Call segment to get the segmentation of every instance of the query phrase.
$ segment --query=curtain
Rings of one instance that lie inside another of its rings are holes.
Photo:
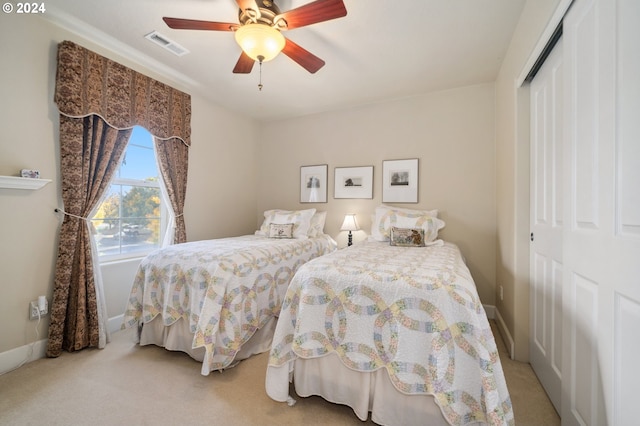
[[[60,113],[60,159],[61,187],[65,216],[60,229],[47,352],[48,357],[58,357],[63,350],[73,351],[88,347],[103,347],[108,339],[105,323],[106,318],[99,269],[94,266],[92,229],[87,219],[103,194],[118,166],[134,125],[142,125],[154,136],[163,140],[161,172],[178,225],[175,241],[186,241],[186,229],[182,213],[186,188],[186,176],[190,138],[191,101],[189,95],[134,71],[71,42],[65,41],[59,44],[55,94],[54,99]]]
[[[89,346],[98,348],[105,337],[104,324],[100,324],[102,315],[102,308],[98,303],[92,256],[92,237],[89,225],[83,218],[89,217],[92,210],[96,207],[116,170],[131,133],[131,129],[118,131],[109,126],[99,116],[93,115],[82,119],[60,116],[60,157],[62,188],[62,199],[67,213],[61,227],[59,249],[56,265],[56,270],[47,355],[59,354],[62,349],[73,351]]]
[[[154,138],[155,149],[159,168],[174,215],[175,224],[170,224],[169,228],[174,227],[166,232],[170,239],[173,235],[172,242],[175,244],[186,242],[186,229],[183,214],[184,203],[186,194],[188,163],[188,146],[176,138],[165,140]]]

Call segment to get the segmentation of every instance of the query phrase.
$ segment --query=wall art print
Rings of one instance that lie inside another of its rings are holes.
[[[327,177],[328,165],[322,165],[302,166],[300,169],[300,203],[327,203]]]
[[[362,166],[360,167],[336,167],[334,170],[334,198],[353,199],[373,199],[373,166]]]
[[[383,198],[383,202],[388,203],[418,203],[418,159],[417,159],[393,160],[387,160],[383,161],[382,184]]]

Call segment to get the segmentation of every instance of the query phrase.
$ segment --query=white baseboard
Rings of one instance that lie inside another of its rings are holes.
[[[4,374],[20,367],[25,364],[45,357],[48,339],[42,339],[32,343],[7,351],[0,353],[0,374]]]
[[[515,344],[513,339],[508,330],[504,321],[502,317],[497,309],[495,309],[495,317],[498,329],[506,345],[509,352],[510,357],[513,361],[515,358]]]
[[[494,305],[483,305],[486,315],[488,319],[493,319],[495,318],[495,314],[496,308]]]
[[[109,319],[107,325],[107,329],[109,333],[114,333],[112,332],[120,331],[121,329],[122,323],[123,325],[124,314],[123,314],[110,318]]]
[[[32,343],[0,353],[0,375],[16,369],[25,364],[45,357],[48,339],[42,339]],[[109,318],[107,324],[107,329],[109,333],[112,333],[120,330],[123,320],[124,314],[111,318]]]

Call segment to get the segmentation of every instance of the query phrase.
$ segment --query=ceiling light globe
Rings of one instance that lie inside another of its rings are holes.
[[[256,61],[260,61],[261,56],[263,62],[269,61],[278,55],[285,45],[285,39],[279,30],[264,24],[254,23],[256,24],[247,24],[240,27],[235,33],[235,39],[245,53],[251,58]]]

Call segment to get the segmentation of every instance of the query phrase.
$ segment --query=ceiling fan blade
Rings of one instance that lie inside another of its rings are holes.
[[[168,26],[173,29],[203,30],[218,31],[234,31],[239,25],[235,23],[229,23],[206,21],[186,19],[177,18],[163,17],[163,19]]]
[[[346,16],[347,12],[343,0],[318,0],[283,13],[274,19],[283,18],[287,23],[287,29],[293,29]]]
[[[324,61],[290,40],[285,38],[285,46],[281,52],[287,56],[311,73],[315,73],[326,64]]]
[[[233,73],[237,73],[246,74],[250,73],[254,65],[255,61],[243,52],[242,52],[240,57],[233,70]]]

